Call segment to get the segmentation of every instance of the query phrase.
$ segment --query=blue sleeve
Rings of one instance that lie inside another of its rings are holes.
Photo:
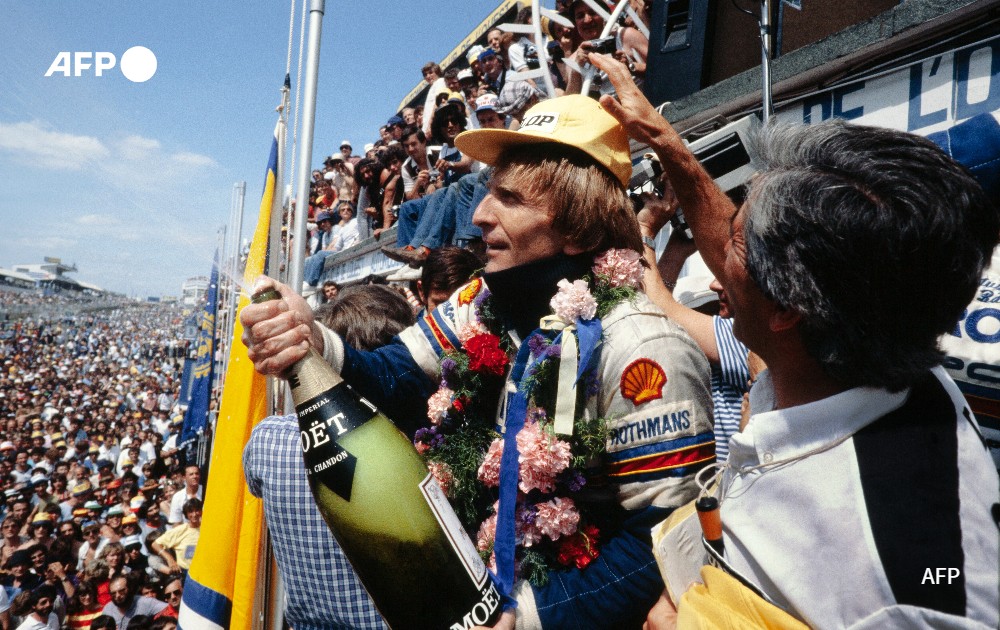
[[[543,627],[556,629],[637,628],[642,626],[648,612],[665,588],[652,552],[650,529],[673,510],[651,507],[632,514],[600,549],[600,555],[584,569],[550,571],[548,584],[542,587],[532,587],[537,613]]]
[[[370,352],[357,350],[344,344],[344,363],[342,376],[355,390],[374,404],[402,430],[411,438],[417,429],[427,425],[427,401],[436,389],[434,383],[420,368],[413,359],[408,349],[397,336],[387,345]]]

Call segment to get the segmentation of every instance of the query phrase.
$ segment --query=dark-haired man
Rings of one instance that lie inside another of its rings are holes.
[[[750,419],[743,432],[731,436],[728,465],[720,485],[723,553],[717,563],[811,628],[994,627],[1000,615],[1000,487],[983,436],[961,393],[941,366],[937,338],[951,331],[975,292],[1000,235],[1000,216],[973,177],[929,140],[898,131],[855,126],[837,120],[809,127],[769,127],[757,143],[763,168],[750,183],[746,202],[737,210],[672,129],[636,89],[623,65],[601,54],[590,58],[616,84],[618,99],[600,99],[638,141],[654,147],[680,201],[705,262],[725,287],[737,337],[768,364],[750,391]],[[934,567],[948,568],[949,579],[935,577]],[[675,594],[689,584],[673,584]]]
[[[563,281],[580,281],[592,271],[596,256],[611,249],[636,260],[643,245],[625,188],[631,174],[629,144],[623,129],[594,100],[572,95],[544,102],[530,110],[520,131],[482,129],[459,135],[455,144],[463,153],[494,167],[488,191],[472,217],[487,247],[485,272],[388,345],[366,354],[346,346],[340,337],[314,322],[302,299],[280,284],[283,301],[249,306],[241,313],[249,355],[259,371],[277,373],[302,356],[309,342],[365,396],[396,418],[419,418],[422,405],[440,379],[443,354],[463,349],[458,330],[481,324],[478,310],[488,291],[491,311],[516,344],[538,333],[541,318],[551,314],[550,302]],[[692,340],[638,292],[633,300],[616,301],[600,319],[602,346],[592,366],[595,381],[572,416],[605,419],[611,436],[602,449],[607,492],[595,507],[607,518],[606,538],[600,538],[600,560],[581,568],[552,569],[545,587],[514,580],[513,555],[497,561],[501,590],[517,600],[518,623],[528,627],[637,627],[662,587],[647,537],[652,523],[695,496],[694,472],[714,459],[707,362]],[[505,500],[500,506],[498,537],[513,546],[513,504]],[[484,420],[507,428],[524,425],[519,405],[508,404],[499,418],[492,415]],[[651,378],[648,395],[641,395],[622,382],[645,369]],[[508,373],[506,387],[517,389],[520,375]],[[505,613],[500,625],[513,628],[514,612]],[[679,422],[663,424],[661,419],[672,414]],[[567,382],[561,392],[569,395],[574,386]]]

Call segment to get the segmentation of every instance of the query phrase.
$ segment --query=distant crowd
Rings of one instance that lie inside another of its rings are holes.
[[[0,628],[175,628],[185,576],[198,541],[202,492],[199,467],[185,463],[179,439],[184,414],[177,403],[184,357],[181,311],[174,306],[138,304],[115,298],[76,298],[66,292],[57,298],[30,292],[0,292],[4,308],[0,316],[0,486],[5,500],[0,508]],[[18,304],[24,312],[12,317],[8,304]],[[55,300],[60,308],[57,317],[49,313]]]

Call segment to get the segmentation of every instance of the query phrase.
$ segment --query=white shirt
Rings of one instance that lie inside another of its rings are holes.
[[[871,388],[856,388],[813,403],[775,411],[770,373],[762,372],[750,393],[752,416],[745,430],[730,438],[730,454],[723,481],[722,517],[726,561],[781,607],[815,628],[876,627],[880,624],[919,623],[929,615],[943,615],[952,624],[964,625],[968,620],[897,601],[890,577],[899,566],[879,543],[917,528],[928,529],[939,546],[907,546],[909,558],[933,557],[932,548],[946,546],[948,513],[918,522],[885,522],[885,514],[899,511],[870,471],[879,467],[875,459],[904,462],[888,473],[921,471],[917,448],[893,438],[929,426],[947,441],[953,439],[954,504],[959,506],[953,522],[961,526],[957,541],[964,556],[963,574],[967,617],[995,627],[1000,599],[997,587],[1000,568],[997,527],[989,515],[990,506],[1000,501],[1000,492],[992,462],[971,421],[964,418],[964,398],[942,368],[934,368],[931,384],[897,393]],[[912,484],[894,484],[890,490],[899,495],[921,492],[935,480],[914,478]],[[914,408],[909,397],[936,391],[937,412]],[[935,456],[923,460],[949,462],[949,451],[944,447],[928,451]],[[887,413],[899,411],[891,417],[905,420],[886,431]],[[877,443],[881,450],[873,460],[871,445]],[[911,574],[909,588],[924,577]]]
[[[17,628],[17,630],[59,630],[60,627],[57,615],[54,612],[49,614],[47,622],[43,622],[36,620],[33,614],[29,614]]]
[[[189,499],[194,498],[203,499],[203,486],[199,486],[196,493],[195,497],[188,496],[186,487],[182,488],[175,493],[171,499],[170,512],[168,521],[170,525],[180,524],[186,522],[186,518],[183,513],[183,506]]]

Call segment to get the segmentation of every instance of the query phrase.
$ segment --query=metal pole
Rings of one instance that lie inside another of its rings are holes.
[[[771,56],[771,42],[770,31],[771,21],[770,16],[771,0],[762,0],[761,5],[760,33],[762,61],[762,97],[763,102],[762,113],[763,124],[767,124],[773,112],[771,74],[770,62]]]
[[[296,178],[296,206],[291,233],[294,245],[291,249],[289,264],[288,283],[295,291],[301,292],[306,238],[306,228],[316,105],[322,23],[325,7],[325,0],[310,0],[307,52],[303,86],[303,109],[300,148]]]

